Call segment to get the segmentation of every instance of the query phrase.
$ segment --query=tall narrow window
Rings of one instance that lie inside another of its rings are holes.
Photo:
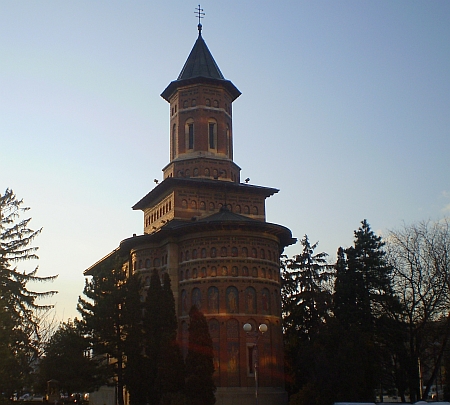
[[[209,148],[212,149],[216,149],[216,123],[214,122],[209,122]]]
[[[188,126],[188,149],[193,149],[194,141],[194,125],[193,123],[189,123]]]
[[[186,152],[190,150],[194,149],[194,121],[192,118],[188,118],[185,122],[185,150]]]
[[[226,152],[227,156],[231,157],[231,155],[230,151],[232,151],[231,143],[231,139],[230,128],[229,124],[227,124],[226,131]]]
[[[174,122],[172,129],[172,157],[173,159],[176,155],[176,125]]]

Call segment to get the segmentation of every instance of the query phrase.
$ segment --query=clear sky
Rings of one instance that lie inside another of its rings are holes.
[[[312,242],[319,241],[319,249],[334,258],[338,247],[352,245],[354,231],[365,217],[379,235],[407,223],[450,216],[450,2],[446,0],[351,1],[339,0],[222,1],[204,0],[201,5],[206,14],[203,22],[203,37],[225,77],[233,82],[244,94],[233,104],[234,160],[242,168],[241,179],[250,178],[252,184],[280,188],[280,192],[267,200],[267,220],[289,227],[298,239],[307,233]],[[10,187],[31,207],[32,228],[45,228],[34,244],[40,247],[40,275],[60,274],[57,281],[47,287],[61,292],[54,300],[58,321],[77,316],[76,303],[84,285],[83,271],[119,245],[121,240],[143,232],[143,214],[130,208],[155,186],[153,179],[162,179],[161,169],[169,162],[169,106],[159,95],[171,81],[176,79],[196,39],[197,27],[194,11],[197,4],[185,0],[145,1],[1,0],[0,5],[0,191]],[[286,249],[289,256],[300,252],[299,245]],[[19,268],[30,270],[36,263],[21,264]]]

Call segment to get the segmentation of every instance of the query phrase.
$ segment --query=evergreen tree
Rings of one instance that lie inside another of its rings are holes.
[[[353,255],[350,253],[350,266],[347,257],[347,252],[355,250],[352,248],[345,250],[340,246],[337,253],[337,261],[335,265],[336,278],[335,281],[334,306],[334,314],[342,326],[349,328],[355,326],[361,327],[361,323],[366,323],[370,317],[370,309],[366,297],[367,296],[364,285],[363,275],[358,271],[354,264]]]
[[[386,257],[386,253],[383,248],[385,244],[380,237],[375,235],[366,220],[363,220],[359,229],[355,233],[355,238],[354,247],[348,248],[347,253],[349,263],[349,267],[354,267],[355,272],[361,274],[364,282],[365,298],[366,304],[369,308],[371,319],[376,318],[385,312],[392,304],[392,300],[394,299],[392,286],[391,282],[392,266],[388,264]]]
[[[283,323],[285,335],[293,335],[305,340],[310,340],[320,326],[325,320],[330,309],[331,297],[326,285],[331,275],[330,271],[333,266],[328,264],[326,260],[327,254],[323,252],[314,254],[314,250],[318,247],[318,243],[311,245],[306,234],[301,242],[303,249],[301,254],[295,256],[291,259],[287,259],[284,263],[283,279],[282,284]]]
[[[177,339],[177,321],[175,307],[175,303],[169,275],[164,272],[163,279],[162,303],[164,326],[162,331],[162,335],[158,365],[157,385],[162,405],[173,405],[183,403],[184,399],[185,370],[183,357]]]
[[[96,389],[105,382],[102,376],[102,365],[100,360],[91,355],[89,339],[85,336],[82,327],[77,319],[62,323],[45,346],[45,355],[40,362],[38,375],[42,392],[46,391],[46,381],[53,379],[58,380],[60,390],[71,394],[77,392],[90,392]]]
[[[144,388],[147,383],[143,371],[146,367],[144,355],[144,340],[143,317],[143,304],[141,300],[142,292],[142,284],[139,275],[135,273],[128,278],[125,285],[124,319],[126,319],[124,326],[124,332],[126,336],[124,348],[126,360],[126,365],[124,373],[124,379],[130,398],[131,405],[140,405],[146,403],[146,392]]]
[[[145,395],[148,403],[151,405],[158,405],[160,400],[160,393],[157,386],[157,379],[159,358],[159,354],[162,340],[164,319],[163,296],[163,291],[160,278],[156,268],[152,273],[148,290],[145,302],[144,321],[144,336],[145,344],[146,366],[144,370],[146,385],[146,391]]]
[[[123,260],[116,256],[109,260],[105,261],[102,266],[93,276],[91,280],[86,280],[84,294],[88,300],[79,297],[77,309],[82,315],[86,331],[91,338],[94,355],[103,355],[110,363],[110,374],[116,376],[118,405],[124,405],[123,391],[124,385],[124,355],[126,334],[124,325],[126,321],[123,311],[126,291],[125,286],[126,276],[123,266]]]
[[[213,360],[213,350],[212,341],[206,320],[203,314],[193,305],[189,314],[190,315],[188,353],[186,359],[186,395],[188,405],[214,405],[216,401],[215,395],[216,387],[213,380],[214,367]]]
[[[37,277],[37,267],[28,272],[19,270],[15,264],[38,258],[36,252],[38,248],[32,246],[32,242],[40,233],[42,229],[35,231],[29,228],[31,218],[21,219],[22,214],[28,211],[29,207],[23,207],[23,200],[18,199],[11,189],[6,189],[5,193],[0,196],[0,331],[5,334],[6,338],[0,340],[0,351],[4,353],[5,357],[1,356],[0,364],[4,365],[3,370],[8,370],[0,381],[0,390],[9,396],[16,390],[20,390],[30,370],[29,365],[35,360],[38,353],[39,335],[39,326],[42,314],[53,306],[47,305],[39,305],[37,299],[52,296],[56,291],[37,292],[29,289],[26,283],[53,281],[57,276]]]
[[[292,393],[297,391],[304,385],[313,380],[317,353],[315,351],[317,347],[316,340],[321,330],[325,327],[331,306],[331,294],[328,287],[332,266],[328,264],[326,260],[327,254],[323,252],[315,254],[314,250],[318,247],[318,243],[311,245],[306,234],[301,242],[303,249],[301,254],[283,261],[282,280],[282,296],[283,324],[287,372],[290,376],[287,389]]]
[[[349,380],[341,385],[353,387],[353,381],[360,381],[356,387],[352,388],[353,392],[359,395],[352,400],[374,400],[374,390],[382,384],[384,371],[392,361],[386,349],[389,342],[393,339],[392,328],[395,323],[395,311],[399,310],[398,301],[393,293],[391,282],[392,267],[388,264],[385,257],[384,242],[370,229],[370,225],[364,219],[359,229],[355,231],[354,245],[344,251],[341,247],[337,253],[335,290],[334,299],[334,313],[340,328],[346,332],[341,332],[337,338],[339,342],[339,349],[342,353],[357,354],[359,358],[353,363],[350,359],[342,365],[342,376],[347,376]],[[347,400],[351,397],[341,397],[340,400]]]

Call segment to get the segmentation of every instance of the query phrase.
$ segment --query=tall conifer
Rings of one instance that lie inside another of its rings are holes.
[[[37,267],[29,271],[19,270],[17,263],[39,258],[36,253],[38,248],[32,246],[32,242],[40,233],[42,228],[36,231],[29,228],[30,218],[22,219],[22,215],[30,209],[23,206],[23,200],[19,200],[11,189],[6,189],[5,193],[0,195],[0,331],[6,335],[0,340],[0,369],[7,371],[0,373],[0,392],[10,396],[16,390],[21,389],[30,370],[30,364],[35,361],[38,353],[40,316],[52,306],[48,305],[41,305],[37,302],[39,298],[52,296],[56,291],[37,292],[29,289],[27,285],[30,282],[42,282],[53,281],[57,276],[41,277],[37,275]]]
[[[213,360],[213,350],[212,341],[206,320],[203,314],[198,310],[196,306],[192,306],[189,314],[190,315],[188,353],[186,359],[186,395],[188,405],[214,405],[216,400],[215,395],[216,387],[213,380],[214,367]]]

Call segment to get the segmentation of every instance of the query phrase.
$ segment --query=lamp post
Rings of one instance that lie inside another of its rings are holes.
[[[258,405],[258,371],[259,363],[258,346],[258,342],[261,336],[268,330],[268,326],[264,323],[260,324],[257,330],[253,331],[253,326],[249,323],[243,324],[243,329],[247,334],[248,336],[252,336],[255,338],[254,347],[254,365],[255,387],[255,401],[256,405]]]

